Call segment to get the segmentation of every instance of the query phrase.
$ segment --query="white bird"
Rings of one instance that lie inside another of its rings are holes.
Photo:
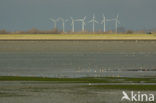
[[[122,96],[121,100],[122,102],[125,98],[125,100],[129,100],[130,102],[130,99],[128,95],[125,91],[121,92],[123,93],[123,98]]]

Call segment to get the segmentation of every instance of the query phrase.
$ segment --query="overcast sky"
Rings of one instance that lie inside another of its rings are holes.
[[[48,19],[50,18],[54,18],[59,17],[67,18],[71,16],[75,18],[80,18],[84,16],[87,16],[87,22],[91,19],[93,12],[96,16],[96,18],[99,22],[102,18],[102,13],[103,13],[108,17],[106,18],[111,18],[115,17],[118,12],[120,16],[119,20],[120,20],[121,24],[118,26],[124,27],[127,29],[131,29],[135,30],[140,29],[149,29],[156,28],[156,0],[0,0],[0,29],[15,30],[26,30],[35,27],[39,29],[46,30],[50,29],[54,26],[53,25],[49,23]],[[114,25],[110,23],[109,26],[107,23],[107,29],[113,28]],[[102,25],[99,25],[95,27],[97,29],[101,28],[102,30]],[[76,27],[78,29],[80,28],[80,24],[78,23],[77,22]],[[87,24],[87,28],[88,28],[92,25],[91,24]],[[70,26],[68,22],[67,27],[70,30]]]

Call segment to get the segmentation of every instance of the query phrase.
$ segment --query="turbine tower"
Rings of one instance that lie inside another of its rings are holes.
[[[59,21],[60,20],[62,22],[63,32],[65,32],[65,23],[68,22],[68,19],[64,20],[64,19],[60,17],[56,20]]]
[[[75,21],[80,21],[82,24],[82,31],[84,32],[85,31],[85,27],[86,23],[85,22],[86,16],[82,19],[78,19]]]
[[[75,20],[71,17],[72,22],[71,26],[72,24],[72,32],[75,32]]]
[[[115,21],[115,31],[117,34],[118,30],[118,24],[120,24],[119,17],[118,13],[117,16],[115,19],[111,19]]]
[[[95,32],[95,23],[99,24],[97,23],[99,22],[95,20],[95,15],[93,13],[93,17],[92,20],[89,21],[89,23],[93,23],[93,32]]]
[[[102,24],[104,24],[104,28],[103,32],[106,32],[106,18],[104,14],[103,15],[103,19],[101,23]]]
[[[110,22],[114,20],[112,19],[107,19],[103,13],[103,19],[101,23],[102,24],[104,25],[104,30],[102,31],[106,32],[106,22]]]
[[[54,23],[54,29],[58,28],[57,27],[57,19],[50,18],[50,21]]]

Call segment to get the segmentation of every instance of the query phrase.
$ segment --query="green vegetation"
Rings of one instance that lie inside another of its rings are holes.
[[[156,85],[90,85],[86,86],[83,86],[91,89],[103,89],[101,90],[106,89],[108,89],[106,90],[110,89],[123,90],[121,91],[126,90],[130,90],[135,91],[133,90],[147,91],[145,90],[149,91],[152,90],[150,91],[155,91],[156,89]]]
[[[156,83],[156,79],[154,78],[134,78],[118,77],[105,77],[99,78],[101,77],[97,78],[90,77],[82,78],[55,78],[39,77],[26,77],[10,76],[0,76],[0,81],[43,81],[58,82],[73,83]]]
[[[0,76],[0,81],[23,81],[27,82],[32,81],[32,82],[37,81],[40,83],[46,83],[44,82],[53,83],[70,83],[68,84],[73,83],[87,83],[90,85],[79,85],[76,87],[81,87],[91,89],[99,89],[103,90],[105,89],[109,90],[110,88],[110,90],[114,89],[119,90],[146,90],[144,91],[148,90],[148,91],[152,90],[156,90],[156,85],[148,84],[149,83],[156,83],[156,79],[154,78],[134,78],[118,77],[115,78],[113,77],[94,78],[90,77],[82,78],[55,78],[33,77],[25,77],[9,76]],[[92,85],[92,83],[107,83],[105,84],[100,84]],[[146,85],[138,84],[132,84],[135,83],[147,83]],[[110,83],[115,83],[113,84],[108,84]],[[121,83],[121,84],[119,84],[117,83]],[[126,84],[127,83],[129,83],[130,84]],[[125,84],[122,84],[123,83],[125,83]]]

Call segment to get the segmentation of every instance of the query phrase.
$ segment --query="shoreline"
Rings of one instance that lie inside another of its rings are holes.
[[[156,39],[0,39],[0,41],[156,41]]]

